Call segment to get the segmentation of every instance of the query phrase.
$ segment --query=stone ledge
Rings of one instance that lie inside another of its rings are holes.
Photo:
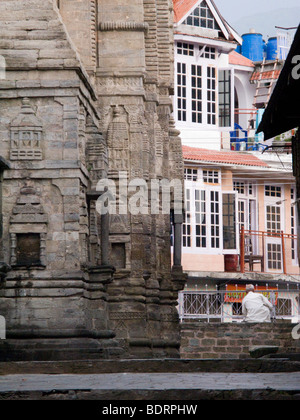
[[[152,373],[195,373],[200,372],[245,373],[249,372],[256,373],[295,372],[300,372],[300,362],[283,359],[253,359],[246,358],[242,359],[208,359],[204,360],[194,359],[138,359],[100,360],[102,361],[92,360],[48,361],[8,362],[0,362],[0,375],[25,374],[68,374],[76,372],[77,374],[110,373],[141,373],[145,372]]]
[[[263,346],[254,346],[250,348],[249,349],[250,356],[254,358],[261,358],[261,357],[276,353],[278,352],[279,348],[278,346],[270,346],[264,345],[266,346],[261,345]]]

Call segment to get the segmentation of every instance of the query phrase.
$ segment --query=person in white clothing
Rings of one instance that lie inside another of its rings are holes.
[[[250,323],[262,323],[271,322],[271,311],[273,310],[273,306],[266,297],[259,293],[254,293],[255,289],[253,285],[247,285],[246,288],[247,295],[245,297],[242,302],[242,312],[245,317],[243,321]]]

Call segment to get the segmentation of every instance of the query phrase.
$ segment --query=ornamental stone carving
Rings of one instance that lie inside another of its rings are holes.
[[[29,99],[25,98],[22,102],[22,106],[20,114],[12,121],[10,129],[10,160],[42,160],[43,158],[42,144],[43,138],[43,124],[36,116],[34,111],[30,104]]]
[[[112,121],[109,126],[107,136],[107,142],[109,149],[109,166],[111,175],[119,171],[123,171],[128,170],[129,166],[129,131],[128,118],[127,114],[125,110],[122,106],[114,106],[113,109],[113,114]]]
[[[15,206],[12,211],[12,215],[10,219],[10,236],[11,258],[10,262],[12,266],[17,265],[26,265],[31,259],[35,264],[45,266],[46,264],[46,238],[48,218],[41,203],[40,198],[35,188],[25,185],[21,190]],[[19,242],[21,244],[18,249]],[[37,255],[34,255],[35,251]]]
[[[149,28],[148,24],[143,22],[123,21],[109,21],[105,22],[101,22],[99,25],[99,30],[104,32],[105,31],[138,31],[147,32]]]

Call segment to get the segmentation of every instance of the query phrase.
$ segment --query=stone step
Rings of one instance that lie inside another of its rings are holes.
[[[115,340],[78,339],[56,339],[34,339],[32,340],[6,340],[0,343],[0,361],[45,361],[52,360],[56,361],[61,360],[96,360],[106,358],[114,358],[119,357],[124,353],[124,349],[120,347],[118,342]]]
[[[25,374],[68,374],[76,372],[81,374],[120,373],[197,373],[201,372],[246,373],[251,373],[300,372],[300,362],[283,359],[232,359],[228,360],[214,359],[209,360],[189,359],[124,359],[120,358],[117,360],[107,358],[106,360],[87,360],[83,359],[79,360],[55,361],[25,361],[0,363],[0,378],[2,375]]]
[[[271,354],[268,356],[266,356],[266,358],[275,359],[280,359],[284,358],[289,360],[291,361],[300,362],[300,352],[294,353],[296,352],[292,352],[290,353],[289,352],[285,353]]]
[[[76,347],[85,348],[94,348],[119,347],[119,342],[115,340],[100,340],[94,339],[77,338],[73,339],[37,339],[15,340],[10,340],[0,341],[0,351],[4,348],[8,347],[16,349],[41,349],[45,348],[52,349],[60,349],[78,348]]]

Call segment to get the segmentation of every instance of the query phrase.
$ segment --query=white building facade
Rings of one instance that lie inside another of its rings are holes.
[[[249,84],[250,75],[253,71],[253,63],[235,52],[237,45],[242,43],[242,39],[228,24],[222,17],[213,2],[208,0],[188,2],[193,5],[187,10],[186,6],[175,0],[174,4],[175,10],[175,89],[174,116],[184,145],[207,148],[215,150],[230,149],[230,132],[234,130],[236,121],[247,128],[247,117],[245,113],[237,119],[235,115],[235,108],[249,109],[252,105],[255,88]]]
[[[226,294],[227,283],[241,292],[246,282],[253,282],[268,294],[268,288],[273,286],[277,299],[277,315],[294,319],[299,313],[296,298],[299,294],[299,284],[300,276],[297,255],[296,243],[295,182],[290,165],[291,155],[284,158],[271,152],[262,155],[265,145],[255,135],[256,127],[255,122],[258,112],[255,105],[260,68],[247,58],[236,52],[237,45],[242,44],[243,40],[223,18],[212,0],[174,0],[175,22],[175,83],[174,116],[176,126],[181,132],[185,170],[185,194],[186,212],[183,227],[183,269],[188,275],[188,282],[180,297],[182,318],[198,312],[199,318],[205,318],[208,310],[214,311],[217,319],[221,314],[220,296],[227,297],[225,318],[231,320],[233,315],[240,316],[240,298],[230,300]],[[275,73],[268,72],[260,77],[265,85]],[[293,292],[288,289],[291,281]]]

